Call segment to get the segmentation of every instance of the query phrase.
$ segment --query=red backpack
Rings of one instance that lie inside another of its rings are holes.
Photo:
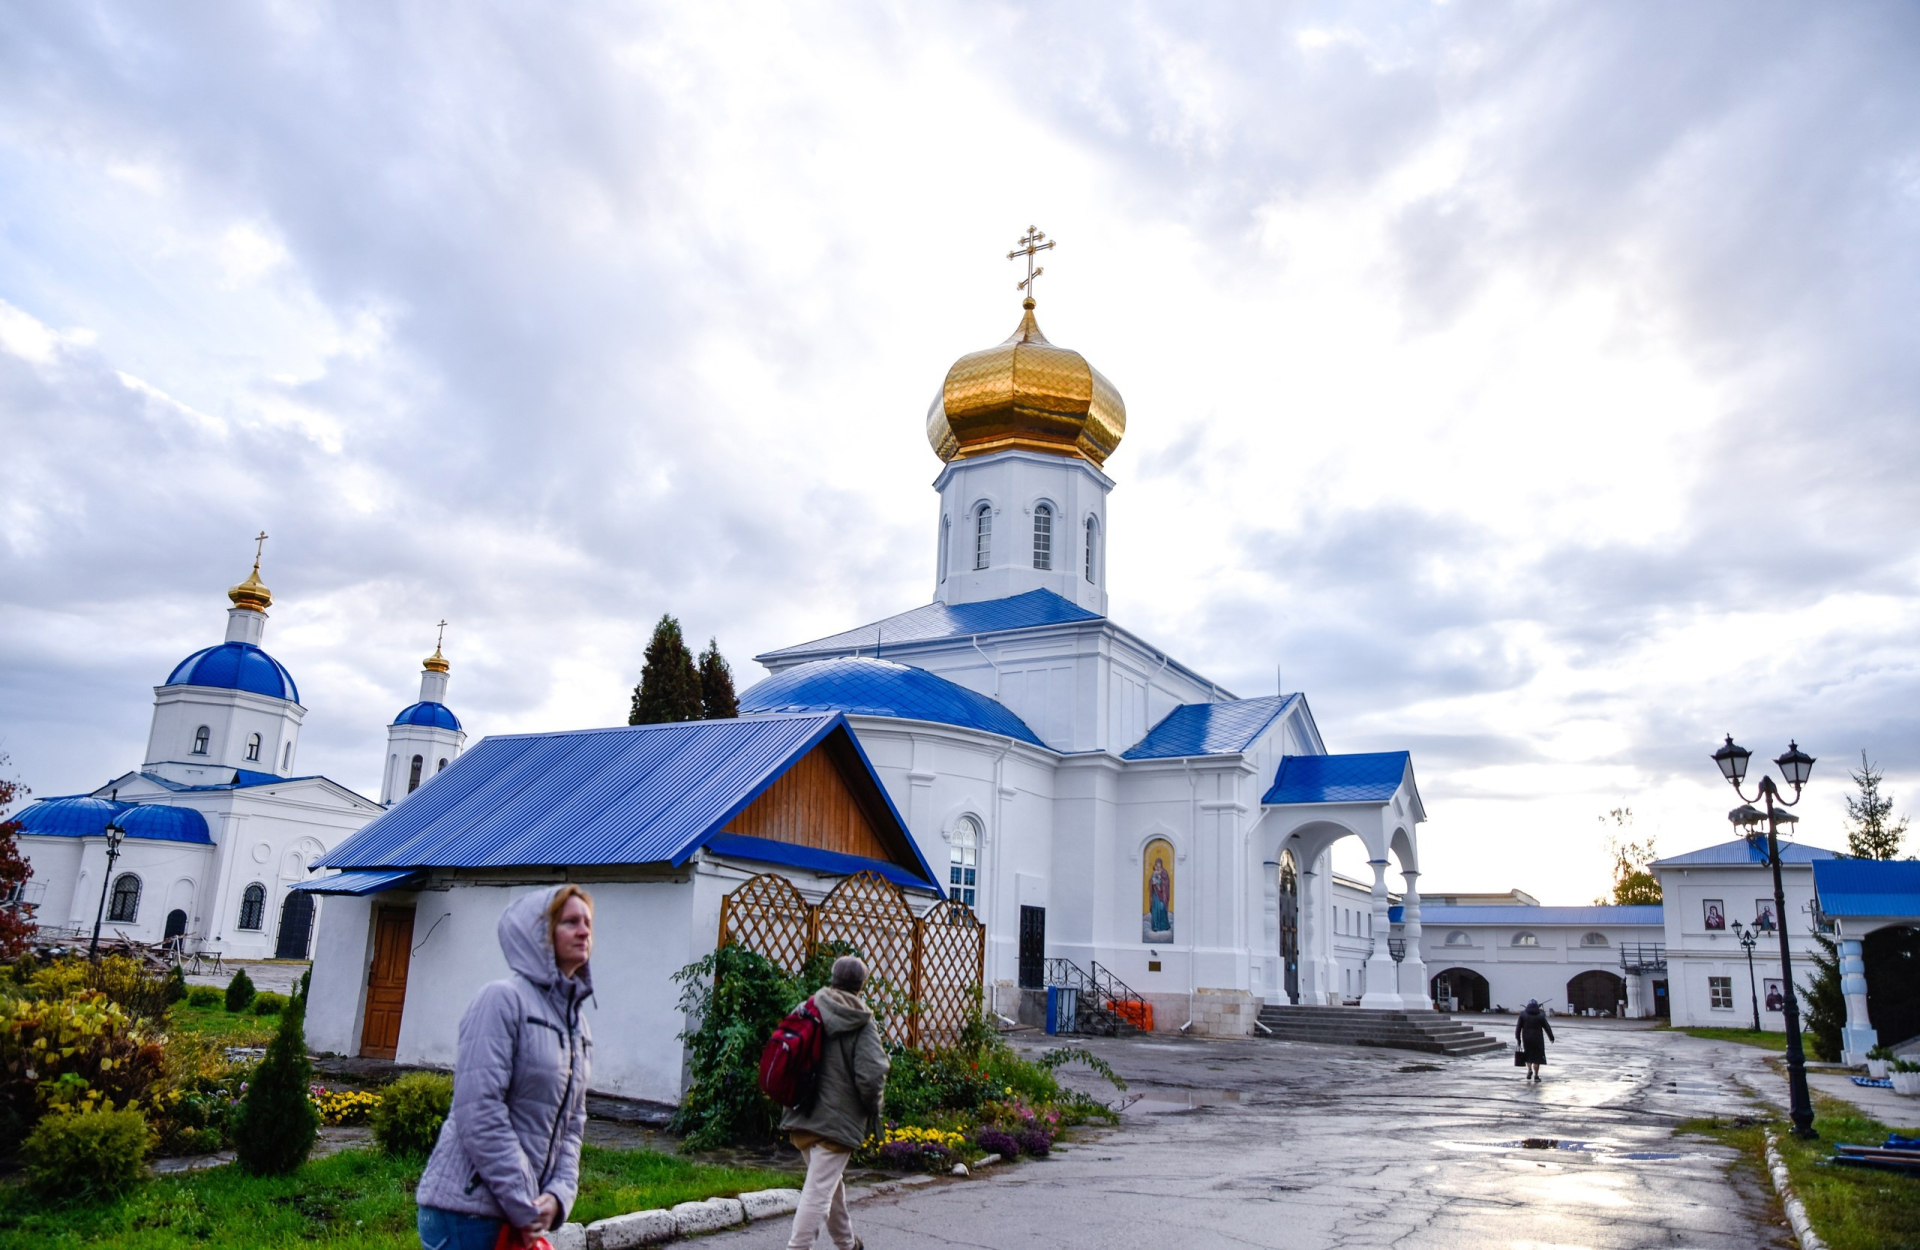
[[[759,1066],[759,1086],[762,1092],[781,1106],[809,1109],[813,1101],[827,1033],[823,1021],[810,997],[780,1022],[764,1047]]]

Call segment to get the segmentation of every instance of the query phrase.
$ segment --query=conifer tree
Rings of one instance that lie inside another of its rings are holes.
[[[1842,1057],[1842,1031],[1846,1021],[1846,1009],[1839,965],[1839,953],[1835,941],[1815,929],[1812,934],[1817,947],[1809,955],[1813,973],[1801,989],[1805,1009],[1803,1029],[1816,1058],[1828,1062],[1838,1062]]]
[[[244,1171],[254,1175],[288,1175],[305,1162],[317,1137],[319,1118],[310,1098],[312,1071],[305,1049],[303,1021],[306,1002],[296,994],[282,1011],[277,1031],[249,1084],[240,1108],[233,1136],[237,1162]]]
[[[17,898],[19,891],[33,873],[31,867],[19,854],[15,835],[18,829],[18,823],[4,818],[4,813],[18,799],[28,795],[28,789],[11,780],[0,777],[0,903]],[[25,952],[27,940],[35,930],[30,915],[16,906],[0,906],[0,960],[11,962]],[[0,754],[0,768],[5,768],[10,760]]]
[[[1859,859],[1891,860],[1896,856],[1908,827],[1908,819],[1890,821],[1894,802],[1891,796],[1882,796],[1880,790],[1884,774],[1871,763],[1862,750],[1862,771],[1849,773],[1859,790],[1858,797],[1847,797],[1849,853]]]
[[[703,714],[706,719],[726,719],[738,716],[738,702],[730,667],[718,649],[717,638],[711,638],[707,649],[699,658],[699,673],[701,685]]]
[[[670,615],[663,615],[657,624],[646,650],[641,680],[633,693],[629,724],[633,725],[695,720],[703,717],[701,676],[686,645],[679,621]]]
[[[1662,901],[1662,892],[1658,879],[1651,871],[1650,865],[1656,857],[1654,836],[1636,841],[1628,836],[1633,820],[1631,808],[1616,808],[1598,818],[1603,825],[1612,824],[1615,830],[1608,837],[1609,852],[1613,860],[1614,881],[1610,897],[1596,898],[1596,905],[1659,905]]]

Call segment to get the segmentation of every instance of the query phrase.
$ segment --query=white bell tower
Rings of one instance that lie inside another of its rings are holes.
[[[444,702],[451,666],[442,653],[445,624],[442,620],[435,652],[423,662],[419,700],[401,711],[389,728],[389,753],[383,774],[381,801],[386,807],[398,802],[451,763],[463,748],[466,736],[456,715]]]

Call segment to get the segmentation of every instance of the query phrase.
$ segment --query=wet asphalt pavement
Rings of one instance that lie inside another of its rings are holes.
[[[1755,1103],[1736,1075],[1768,1072],[1758,1050],[1621,1024],[1558,1021],[1545,1082],[1527,1085],[1507,1054],[1454,1060],[1409,1052],[1254,1041],[1212,1042],[1146,1038],[1090,1041],[1140,1096],[1114,1130],[1086,1134],[1049,1160],[988,1169],[970,1181],[944,1181],[857,1200],[854,1227],[870,1250],[894,1247],[1261,1247],[1342,1250],[1351,1247],[1441,1248],[1686,1247],[1720,1250],[1793,1247],[1762,1181],[1716,1144],[1671,1135],[1671,1126],[1690,1117],[1751,1115]],[[788,1223],[782,1219],[712,1239],[725,1247],[784,1247]],[[1019,1043],[1036,1052],[1054,1041],[1040,1037]],[[1072,1083],[1097,1093],[1081,1067]],[[1483,1026],[1502,1037],[1500,1018]]]

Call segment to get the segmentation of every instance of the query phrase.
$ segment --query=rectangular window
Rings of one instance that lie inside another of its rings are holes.
[[[1710,1005],[1713,1009],[1731,1010],[1734,1005],[1733,1000],[1732,977],[1709,977]]]
[[[988,507],[982,506],[976,515],[976,532],[974,568],[979,571],[989,568],[991,555],[992,513]]]
[[[1051,528],[1052,514],[1050,509],[1043,506],[1036,509],[1034,515],[1033,550],[1033,567],[1038,570],[1051,570]]]

